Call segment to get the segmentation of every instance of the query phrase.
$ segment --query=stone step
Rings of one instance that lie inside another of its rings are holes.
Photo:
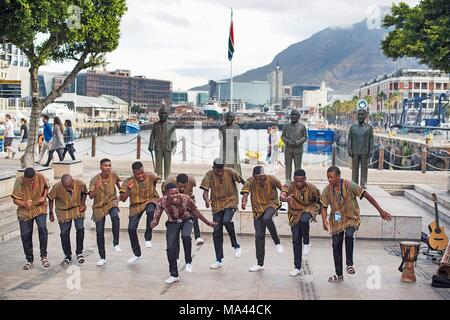
[[[20,230],[19,225],[17,221],[15,221],[0,227],[0,242],[3,243],[8,241],[18,236],[20,236]]]
[[[434,214],[435,211],[434,206],[434,202],[430,199],[422,194],[414,190],[406,190],[405,193],[405,197],[416,204],[433,214]],[[448,223],[450,223],[450,210],[442,206],[438,206],[438,208],[439,218],[444,221]]]
[[[417,184],[414,188],[415,191],[425,196],[426,197],[431,200],[432,198],[432,193],[435,193],[437,197],[438,204],[450,210],[450,194],[447,190],[434,188],[428,185],[421,184]]]

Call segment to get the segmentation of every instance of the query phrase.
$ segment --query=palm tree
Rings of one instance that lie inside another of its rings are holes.
[[[398,92],[394,92],[391,96],[391,98],[392,102],[395,107],[395,121],[397,124],[397,119],[398,107],[399,105],[402,101],[402,97],[400,93]]]

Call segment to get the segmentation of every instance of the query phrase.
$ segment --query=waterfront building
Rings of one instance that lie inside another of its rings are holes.
[[[304,90],[302,100],[302,107],[301,111],[304,113],[310,113],[311,110],[316,110],[321,108],[328,104],[328,92],[330,89],[326,87],[325,82],[322,82],[319,89],[311,90]]]
[[[281,70],[279,65],[277,65],[274,71],[269,72],[267,76],[268,82],[270,85],[270,103],[273,105],[280,105],[281,107],[283,96],[283,71]]]
[[[433,113],[438,103],[438,99],[440,94],[448,92],[450,83],[448,74],[438,70],[414,69],[399,69],[387,74],[381,75],[362,84],[359,88],[354,91],[354,95],[360,98],[371,97],[369,107],[369,113],[387,111],[385,104],[394,93],[398,93],[401,99],[408,98],[434,96],[423,102],[425,114],[429,114]],[[396,112],[402,113],[402,102],[396,104]]]
[[[242,109],[245,105],[250,106],[264,105],[270,101],[270,84],[265,81],[237,82],[233,81],[233,106],[239,108],[234,110],[238,110]],[[229,102],[230,98],[230,81],[223,82],[215,82],[216,91],[217,92],[213,95],[219,98],[219,101],[225,102]]]
[[[188,103],[188,93],[185,91],[173,91],[172,94],[172,104],[175,105],[183,105]]]
[[[77,94],[85,96],[98,96],[105,94],[118,97],[133,106],[138,106],[149,111],[155,112],[163,105],[162,100],[170,107],[172,99],[172,85],[171,81],[153,79],[149,79],[144,76],[131,76],[130,70],[117,70],[109,72],[104,70],[93,69],[95,70],[89,70],[85,73],[80,73],[77,77]]]
[[[31,83],[30,76],[29,72],[30,64],[25,54],[18,48],[14,45],[10,43],[0,43],[0,58],[3,62],[3,67],[5,68],[0,69],[3,74],[5,80],[13,80],[21,82],[21,97],[27,100],[31,100]]]
[[[124,119],[128,117],[128,110],[129,104],[125,101],[117,97],[109,95],[103,95],[96,97],[78,95],[74,93],[63,93],[59,98],[55,99],[54,103],[66,104],[70,109],[83,114],[94,119]]]

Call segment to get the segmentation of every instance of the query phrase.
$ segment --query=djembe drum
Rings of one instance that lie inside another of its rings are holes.
[[[416,278],[414,270],[414,266],[419,254],[420,244],[419,242],[405,241],[401,241],[400,245],[402,257],[402,262],[399,268],[399,271],[402,272],[401,281],[411,283],[416,282]]]

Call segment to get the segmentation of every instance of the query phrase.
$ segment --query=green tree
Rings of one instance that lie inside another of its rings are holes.
[[[76,76],[81,70],[100,65],[105,62],[105,53],[113,51],[118,46],[120,35],[120,21],[126,10],[125,0],[5,0],[0,3],[0,36],[8,42],[12,43],[25,53],[30,63],[29,73],[30,73],[32,96],[32,107],[28,143],[22,162],[23,167],[32,166],[34,161],[34,152],[37,141],[39,120],[42,111],[45,106],[54,101],[73,81]],[[39,98],[38,81],[38,73],[40,67],[50,62],[62,62],[68,60],[74,61],[75,65],[62,84],[51,91],[47,97]]]
[[[391,13],[384,18],[383,25],[384,28],[394,27],[394,30],[390,31],[386,38],[381,41],[381,46],[385,55],[394,59],[409,57],[417,58],[423,64],[427,64],[430,68],[441,70],[445,72],[450,72],[450,6],[448,0],[422,0],[417,6],[411,7],[405,3],[393,4],[391,9]]]

